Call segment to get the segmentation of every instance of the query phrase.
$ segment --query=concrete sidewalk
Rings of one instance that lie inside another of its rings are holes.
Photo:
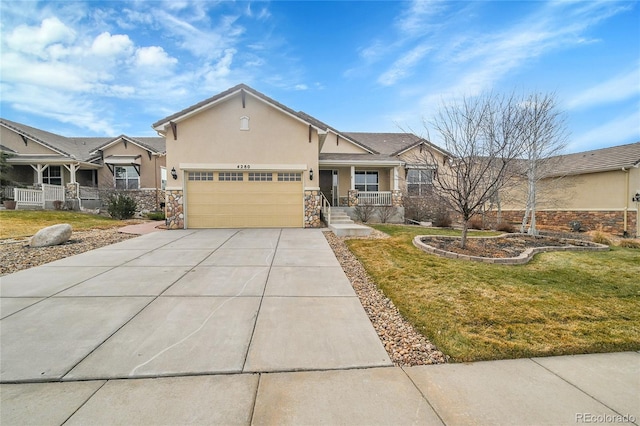
[[[403,368],[393,367],[349,282],[319,229],[263,229],[259,230],[214,230],[157,232],[0,278],[0,309],[0,424],[9,424],[543,424],[574,424],[600,417],[611,422],[640,418],[640,353],[636,352]]]

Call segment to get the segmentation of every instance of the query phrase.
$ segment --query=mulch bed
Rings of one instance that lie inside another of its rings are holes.
[[[468,237],[465,248],[460,248],[460,238],[456,237],[451,237],[429,236],[421,238],[421,241],[435,248],[464,255],[492,258],[510,258],[517,257],[528,248],[547,247],[593,246],[588,241],[571,240],[567,240],[563,238],[544,236],[514,235],[484,238]]]

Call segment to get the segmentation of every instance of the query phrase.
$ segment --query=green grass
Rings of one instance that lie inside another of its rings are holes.
[[[420,251],[412,245],[412,237],[421,234],[441,234],[440,230],[402,226],[381,225],[376,228],[391,235],[390,239],[374,240],[348,240],[347,244],[386,295],[393,301],[405,318],[444,352],[459,362],[482,360],[632,350],[640,350],[640,250],[615,247],[609,252],[553,252],[536,255],[528,264],[519,266],[495,265],[446,259]],[[455,235],[456,231],[447,231],[446,235]]]
[[[34,234],[41,228],[62,223],[67,223],[71,225],[73,230],[99,229],[124,226],[129,222],[116,220],[96,215],[75,212],[63,211],[28,211],[5,210],[0,212],[0,239],[15,238],[30,236]]]

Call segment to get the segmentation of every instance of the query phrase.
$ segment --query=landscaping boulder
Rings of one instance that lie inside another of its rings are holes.
[[[62,244],[69,240],[72,233],[72,227],[68,224],[58,224],[41,229],[32,237],[29,243],[31,247],[39,247],[52,246]]]

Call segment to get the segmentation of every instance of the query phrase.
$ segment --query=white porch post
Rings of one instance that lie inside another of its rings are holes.
[[[355,189],[355,166],[351,166],[350,169],[351,180],[350,189],[353,190]]]
[[[399,190],[399,170],[398,166],[395,166],[393,169],[393,190]]]
[[[64,166],[70,173],[70,183],[76,183],[76,177],[77,165],[72,163],[73,164],[67,165],[69,166],[65,165]]]
[[[31,164],[31,167],[36,171],[37,175],[37,184],[42,185],[43,183],[43,173],[46,168],[48,168],[48,165],[44,165],[40,164],[35,165]]]

